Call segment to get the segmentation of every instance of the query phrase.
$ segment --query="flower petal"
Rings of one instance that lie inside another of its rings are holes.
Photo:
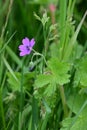
[[[30,45],[32,47],[33,47],[35,43],[34,37],[32,40],[31,38]]]
[[[20,52],[20,56],[24,56],[30,54],[31,52],[31,50],[27,51],[22,51]]]
[[[21,53],[20,51],[20,56],[25,56],[26,54],[26,53],[22,51]]]
[[[29,53],[31,51],[27,49],[26,46],[22,45],[20,45],[19,48],[19,50],[25,54],[25,55]]]
[[[29,46],[30,41],[29,40],[27,37],[22,40],[23,45],[28,46]]]
[[[20,51],[22,51],[26,49],[26,46],[22,45],[20,45],[19,48]]]
[[[26,53],[29,54],[31,53],[31,50],[30,50]]]
[[[26,54],[27,54],[29,50],[25,47],[27,46],[20,45],[19,48],[20,51]]]

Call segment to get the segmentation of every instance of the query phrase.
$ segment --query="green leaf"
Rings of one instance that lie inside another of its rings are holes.
[[[86,113],[79,115],[78,119],[76,121],[70,129],[71,130],[87,130],[87,113]]]
[[[8,81],[7,79],[9,86],[10,89],[11,87],[12,91],[19,91],[20,93],[21,79],[21,73],[17,72],[14,72],[14,73],[16,76],[18,80],[16,80],[9,72],[7,73]],[[34,73],[26,73],[25,72],[24,77],[23,81],[24,79],[23,84],[23,91],[26,89],[30,89],[33,82],[32,83],[32,78],[34,78]]]
[[[47,114],[51,113],[51,110],[49,106],[45,100],[43,100],[43,103],[46,109]]]
[[[49,16],[48,18],[46,11],[43,15],[43,16],[41,20],[41,21],[43,25],[44,27],[45,25],[49,20]]]
[[[35,82],[35,87],[40,88],[45,86],[49,84],[52,78],[51,75],[40,74],[37,78],[37,80]]]
[[[72,121],[72,118],[66,118],[66,119],[62,121],[62,128],[59,130],[70,130],[69,127]]]
[[[3,61],[5,65],[9,71],[11,75],[12,77],[13,75],[13,77],[17,82],[18,80],[13,70],[9,64],[5,57],[3,57]]]
[[[15,63],[17,63],[17,66],[18,64],[21,69],[22,65],[22,62],[18,57],[9,46],[6,46],[6,50],[7,52]]]
[[[55,29],[59,26],[57,24],[54,24],[50,25],[49,29],[49,33],[51,33],[55,30],[57,30]]]
[[[68,72],[70,68],[70,65],[68,63],[60,61],[56,58],[51,59],[48,63],[48,67],[50,70],[52,74],[55,79],[55,82],[60,85],[61,85],[65,84],[69,82],[69,80],[70,74],[69,76]]]
[[[37,20],[41,21],[41,19],[34,11],[34,15]]]
[[[84,15],[77,28],[75,32],[71,38],[68,46],[64,56],[65,60],[67,60],[70,56],[72,53],[72,51],[74,47],[79,33],[83,23],[87,15],[87,10]]]
[[[56,88],[55,80],[53,76],[51,75],[42,74],[38,76],[35,82],[35,86],[34,84],[36,90],[40,91],[39,92],[39,95],[40,93],[42,97],[42,93],[44,97],[44,95],[49,96],[50,96],[55,92]]]
[[[87,113],[83,113],[85,114],[80,114],[76,120],[74,116],[74,118],[67,118],[61,123],[63,123],[63,127],[59,130],[87,130]],[[73,122],[74,122],[74,123],[73,124]]]
[[[71,112],[73,112],[77,115],[71,118],[67,118],[62,122],[63,126],[60,130],[83,130],[81,129],[86,130],[87,128],[87,124],[86,126],[87,122],[87,95],[81,94],[82,95],[75,94],[71,96],[67,99],[69,100],[67,102],[69,109],[70,107]]]
[[[58,44],[52,43],[50,46],[50,50],[51,56],[52,58],[60,56],[59,55],[59,51]]]
[[[48,18],[46,11],[43,15],[43,17],[41,19],[35,12],[34,15],[36,18],[38,20],[42,22],[43,26],[45,26],[45,25],[49,20],[49,16]]]
[[[80,85],[78,86],[82,87],[86,87],[87,89],[87,56],[84,56],[84,57],[78,60],[76,64],[76,71],[74,81],[74,86],[77,86],[80,82]]]
[[[43,96],[41,97],[46,96],[48,96],[49,97],[53,95],[56,90],[56,85],[59,84],[57,85],[62,85],[68,83],[69,81],[70,74],[69,76],[68,72],[70,68],[69,64],[68,64],[64,62],[58,61],[58,59],[54,58],[52,59],[48,62],[48,69],[47,67],[48,72],[44,74],[40,74],[37,78],[34,85],[35,87],[35,91],[36,89],[35,93],[38,97]],[[39,91],[39,96],[38,94]]]
[[[46,114],[45,118],[42,123],[41,130],[46,130],[46,126],[49,119],[49,114]]]
[[[80,109],[84,103],[87,99],[87,95],[85,94],[79,94],[75,93],[77,94],[73,94],[70,96],[69,97],[67,101],[67,104],[71,111],[76,114],[78,113],[79,110],[80,112]],[[87,111],[87,107],[83,110],[85,111],[86,108],[86,112]]]

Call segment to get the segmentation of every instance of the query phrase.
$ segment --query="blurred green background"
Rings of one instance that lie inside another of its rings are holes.
[[[16,31],[16,33],[13,39],[13,43],[10,45],[14,47],[14,51],[18,52],[17,51],[17,45],[19,45],[22,39],[26,36],[30,38],[34,37],[37,42],[36,46],[37,50],[41,51],[43,47],[43,35],[42,26],[40,22],[36,20],[36,18],[34,16],[34,12],[36,12],[40,17],[46,8],[47,12],[48,11],[49,16],[50,15],[48,5],[49,7],[49,4],[53,3],[55,4],[57,8],[56,12],[56,16],[55,18],[57,23],[58,18],[59,2],[58,0],[24,0],[14,0],[12,5],[10,14],[8,19],[8,23],[6,28],[4,36],[6,40],[7,39]],[[76,0],[76,3],[74,11],[73,18],[74,18],[76,23],[75,23],[77,26],[86,10],[87,6],[87,0]],[[4,26],[6,19],[6,18],[8,11],[10,0],[1,0],[0,3],[0,32],[2,32],[2,27]],[[79,34],[78,40],[80,41],[80,44],[85,44],[87,32],[87,17],[86,19],[81,30]],[[67,1],[69,0],[65,0]]]
[[[3,95],[7,94],[7,85],[6,74],[7,70],[6,68],[7,66],[8,70],[12,68],[13,69],[9,71],[11,72],[14,71],[13,75],[17,70],[18,72],[21,70],[22,66],[20,65],[21,63],[22,58],[19,56],[19,52],[18,47],[21,43],[23,38],[25,37],[29,37],[30,39],[34,37],[36,42],[35,46],[34,47],[37,52],[42,52],[44,44],[43,28],[41,22],[36,19],[34,15],[34,12],[39,16],[42,18],[43,12],[47,11],[48,16],[50,16],[50,21],[52,24],[52,13],[49,8],[50,3],[51,4],[53,4],[56,6],[56,10],[54,16],[55,20],[55,24],[56,22],[58,26],[59,24],[59,9],[60,5],[59,4],[59,0],[0,0],[0,49],[1,49],[7,45],[7,40],[9,44],[9,49],[5,48],[7,49],[5,51],[1,51],[3,52],[1,56],[0,54],[0,58],[2,58],[2,62],[0,61],[1,66],[0,75],[0,83],[4,86],[3,84],[5,84],[5,86],[6,87],[1,87],[5,89],[3,89],[4,94]],[[73,14],[73,22],[75,19],[75,27],[77,27],[77,26],[81,20],[84,14],[87,9],[87,0],[76,0],[75,6]],[[80,31],[78,38],[78,43],[84,46],[87,41],[87,16]],[[28,65],[29,59],[27,59],[25,65],[25,67],[27,63]],[[69,0],[66,0],[67,4]],[[30,59],[31,55],[29,55],[29,57]],[[14,36],[11,35],[15,34],[14,35]],[[7,108],[6,106],[5,110]],[[59,29],[58,32],[59,34]],[[1,44],[4,43],[3,45]],[[5,52],[7,51],[8,53]],[[5,82],[6,79],[6,83]],[[12,67],[9,67],[10,66]]]

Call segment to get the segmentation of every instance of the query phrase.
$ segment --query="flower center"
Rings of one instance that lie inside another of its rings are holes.
[[[26,46],[27,51],[30,51],[30,47],[28,46]]]

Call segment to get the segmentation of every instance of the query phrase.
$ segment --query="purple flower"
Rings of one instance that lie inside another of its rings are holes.
[[[22,45],[19,46],[20,53],[20,57],[21,56],[29,55],[31,53],[32,49],[33,45],[34,47],[35,42],[34,38],[30,40],[26,37],[26,39],[25,37],[22,41]]]

